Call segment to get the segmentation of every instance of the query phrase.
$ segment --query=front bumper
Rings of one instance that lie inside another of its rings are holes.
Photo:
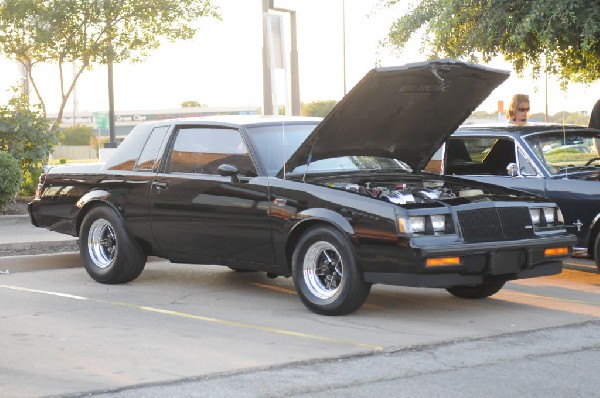
[[[533,239],[514,241],[474,243],[413,248],[416,263],[410,272],[371,272],[367,271],[363,273],[366,282],[404,286],[423,287],[445,287],[480,284],[487,278],[501,278],[507,280],[521,279],[556,274],[560,273],[562,269],[562,260],[572,255],[572,248],[576,241],[575,236],[554,236],[540,237]],[[460,265],[451,265],[430,267],[426,266],[427,258],[460,257]],[[568,246],[569,251],[567,255],[545,256],[545,249]]]

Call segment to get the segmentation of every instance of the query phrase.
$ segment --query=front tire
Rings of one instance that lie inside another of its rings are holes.
[[[114,210],[106,206],[97,206],[89,211],[82,222],[79,243],[81,256],[86,270],[92,279],[105,284],[118,284],[130,282],[137,278],[144,269],[147,258],[138,245],[127,233],[119,216]]]
[[[501,290],[505,284],[505,280],[495,279],[485,280],[482,284],[476,285],[468,285],[456,286],[445,289],[453,295],[457,297],[471,299],[480,299],[489,297]]]
[[[362,306],[369,293],[371,285],[364,281],[355,261],[355,256],[351,246],[345,235],[336,229],[326,226],[311,228],[301,237],[297,244],[292,257],[292,273],[295,287],[304,305],[313,312],[324,315],[344,315],[355,311]]]

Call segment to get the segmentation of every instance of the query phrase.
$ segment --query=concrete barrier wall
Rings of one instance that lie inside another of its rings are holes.
[[[97,149],[90,146],[74,146],[60,145],[53,148],[52,159],[58,159],[62,158],[69,159],[98,159],[98,153]]]

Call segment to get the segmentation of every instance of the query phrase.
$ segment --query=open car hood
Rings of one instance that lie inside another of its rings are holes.
[[[318,160],[343,156],[377,156],[397,159],[406,163],[414,170],[422,170],[436,150],[441,144],[499,84],[508,78],[509,72],[489,68],[478,65],[450,60],[439,60],[394,67],[374,68],[336,105],[286,163],[287,172],[298,166]]]

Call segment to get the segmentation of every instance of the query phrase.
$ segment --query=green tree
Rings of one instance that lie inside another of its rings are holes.
[[[62,137],[60,140],[60,145],[90,145],[91,138],[93,135],[93,131],[92,127],[84,126],[74,126],[74,127],[61,128]]]
[[[597,0],[540,0],[520,1],[498,0],[424,0],[410,2],[409,10],[391,25],[386,43],[401,50],[413,35],[422,34],[423,49],[428,47],[428,57],[433,58],[449,58],[488,62],[496,56],[502,56],[511,63],[518,74],[522,74],[525,69],[531,68],[534,76],[544,72],[558,76],[565,84],[569,81],[587,83],[600,79],[600,5]],[[399,4],[402,0],[382,0],[384,5],[391,8]]]
[[[8,153],[0,150],[0,215],[4,212],[6,205],[14,199],[19,190],[21,182],[21,174],[18,160],[16,159]]]
[[[52,148],[58,141],[60,131],[50,131],[50,125],[39,106],[30,106],[27,96],[23,95],[17,95],[10,100],[6,106],[0,106],[0,151],[8,152],[19,162],[23,184],[25,190],[24,195],[32,194],[37,182],[42,164],[46,159]]]
[[[302,104],[301,111],[301,115],[306,116],[325,117],[333,108],[338,102],[334,100],[325,100],[323,101],[316,101],[304,104]]]
[[[20,162],[21,168],[24,172],[31,172],[38,168],[46,158],[54,145],[58,143],[59,131],[50,131],[49,123],[39,106],[30,107],[27,96],[19,95],[9,100],[8,104],[0,107],[0,151],[4,151],[9,153]]]
[[[45,115],[45,103],[38,89],[34,66],[41,63],[54,63],[58,65],[61,100],[57,119],[51,129],[56,130],[60,124],[64,109],[76,83],[83,72],[94,64],[106,64],[110,61],[117,63],[127,60],[134,62],[142,60],[164,40],[192,39],[197,31],[197,22],[203,17],[219,17],[216,9],[209,0],[2,0],[0,4],[0,52],[23,65],[28,73],[31,84]],[[69,81],[64,73],[66,64],[72,62],[77,65],[73,78]]]
[[[207,105],[194,100],[186,100],[188,101],[184,101],[181,103],[181,107],[206,107]]]

